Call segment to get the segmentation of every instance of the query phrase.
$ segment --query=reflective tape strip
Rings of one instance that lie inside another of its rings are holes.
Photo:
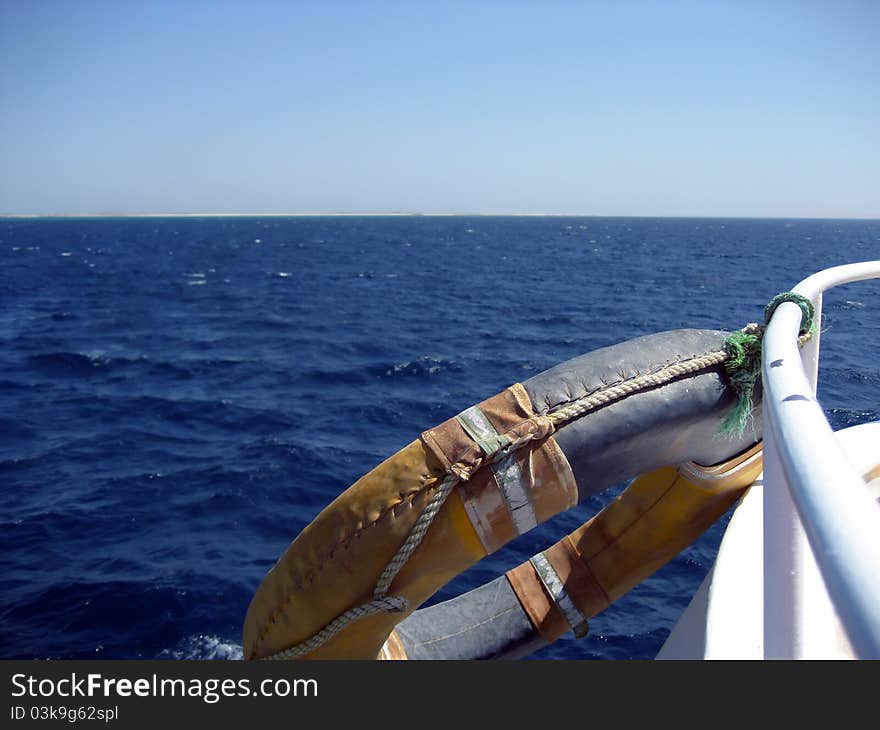
[[[580,638],[588,634],[588,619],[574,603],[566,591],[561,579],[543,552],[533,556],[530,560],[537,574],[547,591],[561,611],[574,633],[575,637]]]
[[[510,440],[500,435],[478,405],[474,405],[456,416],[457,420],[465,431],[480,447],[487,456],[492,455],[509,445]]]
[[[518,534],[522,534],[537,526],[538,522],[530,492],[519,464],[512,454],[492,465],[495,479]],[[481,409],[475,405],[455,417],[471,438],[475,440],[482,450],[487,454],[495,453],[509,444],[509,439],[499,434]]]
[[[492,466],[494,475],[518,534],[523,534],[537,526],[537,516],[531,500],[531,496],[519,464],[512,454]]]

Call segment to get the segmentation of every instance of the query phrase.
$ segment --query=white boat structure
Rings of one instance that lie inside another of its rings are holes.
[[[833,431],[816,396],[823,292],[836,286],[880,276],[880,260],[830,268],[806,278],[792,290],[814,302],[816,333],[801,349],[797,343],[802,311],[795,303],[780,304],[765,331],[762,356],[764,471],[735,509],[722,540],[715,564],[658,653],[657,659],[880,659],[880,421]]]

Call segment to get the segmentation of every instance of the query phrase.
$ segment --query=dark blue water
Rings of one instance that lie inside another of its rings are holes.
[[[817,269],[880,255],[880,221],[846,221],[445,217],[324,217],[312,218],[3,220],[0,228],[0,658],[211,658],[240,656],[240,625],[256,585],[293,538],[337,493],[426,428],[515,382],[580,353],[648,333],[682,327],[735,328],[760,318],[764,303]],[[714,559],[722,524],[593,622],[588,639],[562,641],[539,656],[575,658],[648,658],[654,655]],[[832,292],[826,299],[820,396],[836,427],[878,419],[880,373],[878,283],[862,283]],[[558,518],[466,573],[437,597],[448,597],[498,575],[574,528],[608,501],[611,491]]]

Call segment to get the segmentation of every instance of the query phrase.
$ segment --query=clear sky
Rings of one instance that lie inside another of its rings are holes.
[[[375,0],[348,2],[145,0],[0,0],[0,213],[155,212],[535,212],[601,215],[880,217],[880,3],[876,0],[784,0],[563,2]]]

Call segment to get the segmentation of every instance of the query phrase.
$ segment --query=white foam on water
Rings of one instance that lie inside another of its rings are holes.
[[[95,349],[79,353],[90,360],[93,365],[102,365],[110,362],[110,358],[106,350]]]
[[[162,650],[157,658],[164,659],[191,660],[241,660],[243,657],[241,645],[220,638],[216,636],[200,634],[188,637],[181,642],[178,648]]]
[[[430,374],[435,374],[441,371],[441,366],[449,363],[452,361],[446,361],[442,359],[431,356],[423,356],[413,360],[403,361],[386,370],[386,375],[393,375],[401,373],[405,373],[415,368],[419,369]]]
[[[73,255],[72,252],[62,252],[61,255],[63,257],[70,257]]]

